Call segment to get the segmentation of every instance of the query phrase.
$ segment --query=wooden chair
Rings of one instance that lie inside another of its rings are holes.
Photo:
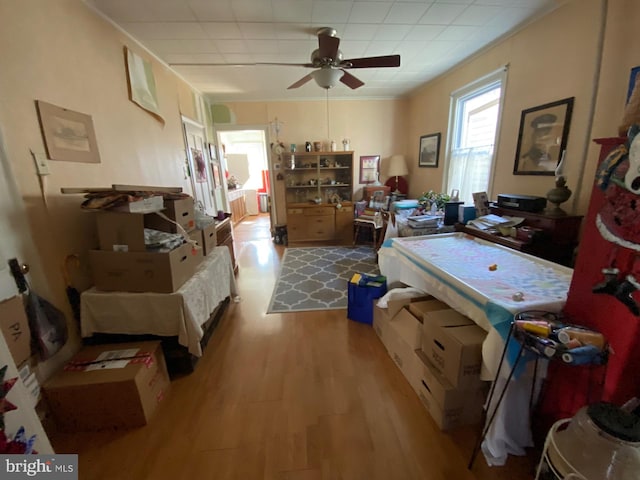
[[[371,232],[372,242],[372,247],[377,250],[378,246],[378,240],[379,232],[384,228],[384,222],[379,212],[368,209],[366,209],[365,213],[354,219],[354,227],[353,246],[355,246],[358,240],[360,232],[363,230],[367,230]]]

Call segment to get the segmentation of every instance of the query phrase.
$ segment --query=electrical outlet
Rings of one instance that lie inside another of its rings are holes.
[[[35,161],[36,166],[38,175],[43,176],[51,174],[49,167],[49,161],[45,153],[36,153],[32,152],[33,157]]]

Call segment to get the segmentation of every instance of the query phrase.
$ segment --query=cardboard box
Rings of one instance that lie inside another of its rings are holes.
[[[59,372],[43,385],[43,390],[56,423],[60,430],[70,432],[139,427],[147,424],[160,403],[167,395],[170,383],[160,341],[100,345],[85,347]],[[95,363],[101,355],[110,355],[104,352],[118,352],[117,356],[131,357],[118,362],[112,361]]]
[[[163,209],[163,197],[159,195],[146,198],[137,201],[129,202],[120,206],[109,209],[113,211],[131,213],[139,213],[141,214],[155,212],[159,211]]]
[[[376,305],[377,299],[372,300],[373,304],[373,328],[376,334],[380,339],[385,347],[387,349],[388,337],[388,333],[389,323],[384,313],[382,313],[387,311],[381,308]]]
[[[132,252],[142,252],[146,251],[144,235],[145,215],[137,213],[131,213],[111,212],[105,211],[96,213],[96,222],[100,249],[107,251]]]
[[[176,200],[165,200],[162,214],[172,221],[168,221],[157,214],[151,214],[145,217],[145,227],[163,231],[177,233],[178,231],[177,222],[185,231],[189,232],[195,229],[195,218],[194,201],[192,197]]]
[[[420,374],[419,381],[413,385],[419,398],[438,427],[443,430],[447,430],[461,426],[477,423],[481,421],[486,392],[486,385],[482,385],[470,390],[456,388],[441,375],[437,371],[419,349],[415,353],[416,362],[420,367]]]
[[[417,301],[409,303],[407,307],[412,314],[419,319],[422,324],[425,314],[433,311],[449,309],[450,307],[445,303],[433,298],[425,301]]]
[[[18,367],[26,361],[31,355],[31,347],[30,345],[31,337],[28,320],[26,314],[22,297],[20,295],[11,298],[0,303],[0,328],[16,365]]]
[[[211,253],[213,249],[217,246],[216,226],[217,225],[213,224],[202,230],[198,229],[189,232],[190,238],[196,241],[198,245],[203,249],[203,255],[207,255]]]
[[[441,373],[456,387],[472,388],[481,384],[480,375],[482,360],[482,344],[486,336],[486,332],[469,319],[452,309],[430,312],[425,315],[423,325],[422,348],[427,357],[437,370]]]
[[[383,315],[387,321],[391,321],[395,316],[404,306],[409,304],[413,302],[417,302],[422,301],[433,299],[432,296],[427,295],[425,296],[420,296],[412,298],[405,298],[393,300],[388,300],[386,309],[381,309],[380,315]]]
[[[203,257],[201,249],[193,249],[191,245],[187,243],[167,253],[147,252],[114,252],[98,250],[92,250],[88,253],[94,282],[97,289],[108,291],[143,292],[172,293],[182,286],[194,273]]]
[[[422,326],[418,319],[411,314],[407,308],[403,308],[388,325],[386,346],[389,354],[401,371],[407,380],[413,385],[416,381],[416,361],[414,351],[420,344]]]

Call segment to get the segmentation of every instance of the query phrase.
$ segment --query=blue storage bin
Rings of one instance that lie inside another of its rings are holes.
[[[386,277],[370,277],[362,274],[363,280],[358,284],[348,281],[348,300],[347,317],[352,320],[368,324],[372,324],[373,320],[373,300],[382,297],[387,291]],[[381,283],[381,285],[372,285],[372,283]]]

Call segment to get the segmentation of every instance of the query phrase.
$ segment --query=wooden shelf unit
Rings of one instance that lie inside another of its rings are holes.
[[[353,151],[341,151],[337,152],[288,152],[281,155],[281,169],[284,179],[278,182],[278,187],[282,189],[286,206],[285,210],[288,240],[290,243],[305,242],[318,242],[348,244],[351,240],[353,224]]]

